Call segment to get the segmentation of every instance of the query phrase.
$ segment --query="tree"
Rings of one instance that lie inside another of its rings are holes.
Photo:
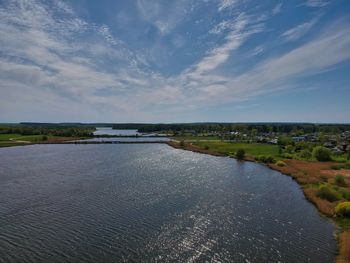
[[[288,145],[286,146],[285,147],[285,151],[290,154],[293,152],[294,148],[292,145]]]
[[[301,151],[299,155],[300,155],[301,158],[310,159],[312,157],[312,153],[307,149],[305,149]]]
[[[282,146],[291,145],[293,144],[293,142],[291,138],[287,136],[281,136],[279,137],[278,138],[278,145]]]
[[[236,158],[239,160],[243,160],[245,156],[245,152],[244,149],[238,149],[236,153]]]
[[[331,159],[331,155],[330,150],[326,148],[321,146],[318,146],[314,148],[312,153],[314,158],[315,158],[319,161],[323,162],[326,161],[330,161]]]

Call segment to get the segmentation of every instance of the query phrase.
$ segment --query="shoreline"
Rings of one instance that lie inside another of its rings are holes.
[[[305,172],[297,169],[292,172],[286,171],[285,167],[280,167],[274,164],[265,164],[257,161],[253,158],[248,156],[241,161],[246,161],[258,163],[264,165],[272,170],[280,172],[280,173],[290,177],[296,182],[301,189],[303,193],[306,200],[315,206],[320,215],[326,217],[337,228],[336,233],[336,238],[338,245],[337,252],[336,256],[334,260],[335,263],[350,263],[350,229],[346,229],[341,227],[334,219],[334,211],[330,214],[329,210],[323,209],[319,202],[314,199],[314,193],[307,190],[311,188],[305,188],[299,179],[298,173],[302,172],[303,173]],[[170,141],[165,143],[176,149],[180,149],[194,152],[199,153],[206,154],[218,157],[227,157],[235,159],[233,156],[229,156],[225,154],[212,151],[200,148],[189,143],[185,143],[184,145],[180,145],[180,143],[175,141]],[[328,209],[330,208],[326,206]]]

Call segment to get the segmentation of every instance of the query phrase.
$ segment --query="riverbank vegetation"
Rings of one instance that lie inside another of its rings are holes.
[[[0,125],[0,147],[16,146],[20,145],[24,145],[32,143],[38,143],[63,141],[67,141],[71,140],[84,138],[91,137],[95,128],[91,127],[79,127],[56,125],[32,125],[34,126],[19,124],[14,125]]]

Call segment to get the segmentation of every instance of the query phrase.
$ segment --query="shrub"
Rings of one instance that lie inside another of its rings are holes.
[[[350,192],[344,189],[339,189],[339,191],[343,198],[349,201],[350,201]]]
[[[184,140],[181,140],[179,144],[182,148],[183,146],[184,148],[185,144]]]
[[[340,170],[342,167],[338,165],[331,165],[330,168],[334,170]]]
[[[45,135],[43,135],[42,138],[43,141],[47,141],[48,139],[49,138]]]
[[[336,175],[334,179],[335,184],[339,186],[346,186],[345,177],[341,175]]]
[[[350,169],[350,163],[344,163],[346,164],[336,165],[331,165],[331,169],[336,170],[346,169]]]
[[[336,201],[341,199],[341,196],[335,191],[329,187],[325,185],[322,185],[319,189],[316,195],[321,198],[324,199],[325,199],[331,202]]]
[[[207,145],[203,148],[206,150],[209,150],[210,147]]]
[[[323,162],[324,161],[330,161],[331,159],[331,155],[330,151],[326,148],[321,146],[318,146],[313,149],[313,153],[312,153],[314,158],[315,158],[319,161]]]
[[[336,215],[339,216],[350,217],[350,202],[341,202],[343,203],[339,203],[335,208]]]
[[[282,161],[280,161],[280,160],[276,162],[276,165],[280,167],[282,167],[286,165],[286,163]]]
[[[292,159],[293,157],[293,155],[288,153],[284,153],[280,156],[287,159]]]
[[[293,140],[289,137],[285,136],[280,136],[282,137],[278,137],[278,145],[285,146],[289,144],[293,144]]]
[[[245,153],[244,149],[238,149],[236,153],[236,157],[239,161],[240,160],[244,159],[245,155]]]
[[[328,182],[328,178],[324,175],[320,175],[320,179],[324,182]]]
[[[287,153],[291,154],[294,150],[294,147],[291,145],[287,145],[285,148],[286,153]]]
[[[260,162],[267,163],[273,163],[276,161],[272,158],[274,157],[268,156],[261,156],[257,157],[254,159]]]
[[[312,153],[307,149],[305,149],[301,151],[299,155],[301,156],[299,157],[306,159],[310,159],[312,157]]]

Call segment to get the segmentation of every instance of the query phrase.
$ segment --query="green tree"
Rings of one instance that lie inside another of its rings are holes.
[[[312,157],[312,153],[307,149],[305,149],[300,152],[300,157],[306,159],[310,159]]]
[[[286,136],[281,136],[279,137],[278,138],[278,145],[282,146],[291,145],[293,144],[293,142],[291,138]]]
[[[243,160],[245,156],[245,150],[243,149],[238,149],[236,153],[236,158],[239,160]]]
[[[290,154],[293,152],[294,148],[292,145],[288,145],[285,147],[285,151]]]
[[[331,155],[330,150],[326,148],[321,146],[318,146],[314,148],[312,153],[313,157],[317,159],[317,160],[322,162],[326,161],[330,161],[331,159]]]

